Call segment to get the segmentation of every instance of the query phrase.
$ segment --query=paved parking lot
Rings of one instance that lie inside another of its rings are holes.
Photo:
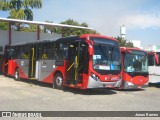
[[[0,111],[160,111],[160,88],[154,87],[148,87],[144,89],[140,90],[121,91],[113,90],[102,89],[94,90],[82,90],[72,89],[60,90],[52,89],[52,85],[47,84],[29,80],[16,81],[12,78],[6,77],[0,74]]]

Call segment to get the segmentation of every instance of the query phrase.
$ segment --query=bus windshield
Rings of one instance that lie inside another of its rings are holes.
[[[104,45],[100,44],[97,44],[95,45],[94,46],[93,64],[93,69],[97,72],[101,74],[105,73],[103,74],[111,73],[107,71],[120,71],[121,69],[121,59],[119,47],[108,45],[102,44]]]
[[[132,50],[129,54],[129,52],[125,54],[124,63],[124,70],[127,72],[148,72],[148,63],[147,56],[146,52],[136,50]]]

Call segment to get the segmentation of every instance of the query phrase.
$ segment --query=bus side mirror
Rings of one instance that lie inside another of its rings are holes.
[[[93,46],[91,45],[89,45],[88,51],[90,56],[93,56],[94,55]]]

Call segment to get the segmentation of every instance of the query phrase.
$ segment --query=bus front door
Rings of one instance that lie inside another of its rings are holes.
[[[28,71],[29,75],[28,76],[30,77],[28,78],[35,79],[35,74],[36,60],[36,48],[35,47],[31,47],[30,51],[29,62],[29,73]]]
[[[66,79],[68,84],[78,85],[76,84],[81,83],[82,83],[83,75],[85,67],[86,62],[85,59],[85,54],[84,54],[86,50],[86,45],[80,42],[76,42],[69,45],[68,53],[68,57],[67,72]]]
[[[67,72],[67,77],[66,75],[67,82],[68,84],[72,84],[76,85],[78,83],[78,79],[79,69],[78,71],[79,63],[79,46],[80,48],[79,44],[81,43],[77,42],[79,43],[73,43],[69,45],[68,55],[68,59]]]

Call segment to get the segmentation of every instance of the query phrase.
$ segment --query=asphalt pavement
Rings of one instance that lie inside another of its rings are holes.
[[[53,90],[52,85],[31,80],[26,80],[16,81],[12,78],[3,76],[4,75],[0,75],[0,111],[160,111],[160,89],[156,86],[147,87],[147,88],[139,90],[123,90],[101,89],[97,89],[83,90],[67,88],[64,90],[60,90],[54,89]],[[112,117],[109,119],[116,119],[114,120],[121,119],[133,119],[135,120],[135,118],[116,118]],[[90,120],[91,118],[89,117],[87,118],[76,118],[73,120],[80,119],[85,119]],[[147,119],[154,119],[154,120],[159,118],[144,118]],[[63,118],[66,119],[74,119],[72,118]],[[98,118],[94,117],[94,119],[99,119],[99,116]],[[103,119],[107,119],[104,117],[100,118]],[[52,118],[46,118],[49,119],[54,119]],[[43,119],[47,119],[45,118],[40,118]],[[60,119],[62,118],[58,118],[56,119]]]

